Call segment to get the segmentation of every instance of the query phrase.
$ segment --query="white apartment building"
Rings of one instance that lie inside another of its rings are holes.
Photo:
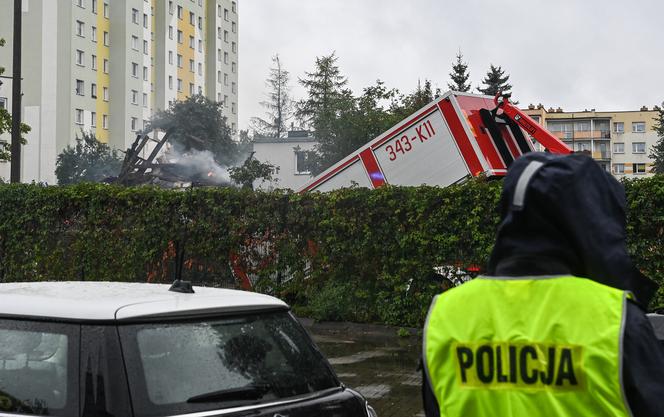
[[[223,111],[232,130],[237,130],[238,86],[238,5],[236,0],[23,0],[23,55],[22,59],[23,121],[32,127],[22,151],[22,181],[56,182],[54,171],[57,156],[82,131],[95,133],[98,139],[117,149],[126,150],[156,111],[167,109],[171,102],[201,93],[212,99],[224,103]],[[0,37],[6,39],[6,46],[0,49],[0,65],[6,68],[5,76],[12,74],[12,13],[1,13],[0,18]],[[0,91],[0,104],[11,110],[12,81],[4,79]],[[0,0],[0,10],[13,11],[13,0]],[[9,178],[9,163],[0,163],[0,177]]]

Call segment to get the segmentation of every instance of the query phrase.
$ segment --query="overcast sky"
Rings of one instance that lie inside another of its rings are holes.
[[[491,63],[502,66],[510,76],[514,98],[523,105],[542,103],[547,107],[561,107],[566,111],[589,109],[606,110],[632,110],[661,103],[664,99],[664,0],[455,0],[239,0],[239,128],[246,128],[251,117],[265,114],[259,102],[265,99],[265,83],[274,53],[279,53],[284,68],[291,73],[291,93],[296,98],[303,98],[304,92],[296,80],[313,69],[315,57],[337,52],[339,68],[349,80],[349,86],[356,94],[379,79],[403,92],[410,92],[416,88],[418,80],[430,79],[434,86],[446,91],[451,65],[459,48],[468,63],[473,87],[477,87]]]

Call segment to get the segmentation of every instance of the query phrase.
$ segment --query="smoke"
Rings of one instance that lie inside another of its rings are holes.
[[[179,144],[166,143],[164,152],[157,160],[167,168],[166,170],[188,182],[200,182],[217,185],[229,185],[233,184],[227,166],[220,165],[215,160],[213,154],[209,151],[201,151],[192,149],[184,151]]]

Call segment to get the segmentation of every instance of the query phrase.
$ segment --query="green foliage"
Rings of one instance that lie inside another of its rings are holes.
[[[100,182],[107,178],[117,176],[122,165],[122,161],[117,150],[111,149],[108,145],[97,140],[95,135],[92,133],[81,132],[81,138],[77,135],[75,140],[76,142],[75,146],[68,145],[57,157],[55,173],[59,184],[64,185],[82,182]]]
[[[664,173],[664,109],[657,106],[654,108],[659,112],[655,118],[655,124],[652,129],[656,131],[658,137],[658,141],[651,149],[649,157],[653,159],[653,172],[660,174]],[[661,105],[664,107],[664,101]]]
[[[100,280],[170,282],[173,278],[173,244],[186,240],[184,278],[210,285],[230,285],[229,261],[232,253],[253,277],[256,290],[273,294],[287,300],[297,312],[321,320],[346,320],[420,327],[433,296],[441,290],[440,284],[431,280],[433,266],[485,265],[490,253],[498,222],[497,206],[502,183],[475,180],[446,188],[426,187],[386,187],[375,190],[348,189],[322,194],[267,193],[228,188],[201,188],[183,192],[146,187],[131,188],[101,184],[81,184],[62,187],[16,184],[0,186],[0,281],[73,280]],[[664,176],[625,182],[628,203],[628,247],[639,268],[660,283],[664,282]],[[664,302],[664,292],[659,292],[655,305]]]
[[[397,331],[397,336],[400,337],[408,337],[410,336],[410,332],[406,329],[402,327],[400,327]]]
[[[498,92],[502,92],[504,94],[509,94],[513,85],[508,84],[509,76],[504,74],[504,70],[500,66],[496,67],[492,64],[490,64],[490,68],[482,82],[485,86],[484,88],[478,87],[477,90],[481,93],[486,95],[495,96]]]
[[[11,115],[6,108],[0,108],[0,134],[7,132],[11,132],[12,128],[12,119]],[[0,162],[11,160],[11,143],[0,142]],[[21,140],[21,144],[24,145],[27,143],[25,136],[31,129],[27,124],[21,122],[20,126]],[[0,37],[0,47],[5,46],[5,39]],[[4,67],[0,66],[0,76],[6,71]]]
[[[256,117],[252,118],[251,121],[255,133],[263,137],[280,138],[284,137],[287,132],[287,123],[293,115],[293,103],[290,95],[289,78],[289,72],[283,69],[281,63],[279,56],[276,55],[272,58],[274,66],[270,70],[270,74],[266,82],[268,89],[268,100],[260,103],[266,110],[267,119]]]
[[[274,174],[278,173],[279,168],[269,163],[263,163],[249,156],[241,166],[229,168],[230,178],[236,183],[240,185],[244,188],[253,189],[253,185],[256,180],[271,181],[274,179]]]
[[[168,142],[180,145],[184,153],[191,150],[204,151],[210,151],[218,163],[228,165],[235,161],[237,154],[237,148],[231,137],[231,129],[226,124],[226,118],[222,114],[222,103],[213,101],[202,95],[193,95],[182,101],[175,101],[167,110],[156,112],[151,121],[151,129],[171,130],[171,135]]]
[[[448,88],[452,90],[462,92],[466,92],[470,91],[471,87],[470,83],[468,82],[470,75],[468,71],[468,64],[462,61],[463,56],[460,50],[459,50],[456,56],[456,61],[452,67],[452,71],[449,75],[452,82],[448,84]]]

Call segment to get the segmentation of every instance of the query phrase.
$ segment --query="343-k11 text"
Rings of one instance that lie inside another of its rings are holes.
[[[414,130],[415,135],[409,136],[406,132],[399,137],[395,138],[393,142],[385,147],[385,149],[389,156],[389,160],[392,161],[396,160],[400,155],[404,155],[412,150],[417,143],[423,143],[435,135],[435,131],[429,119],[416,126]]]

